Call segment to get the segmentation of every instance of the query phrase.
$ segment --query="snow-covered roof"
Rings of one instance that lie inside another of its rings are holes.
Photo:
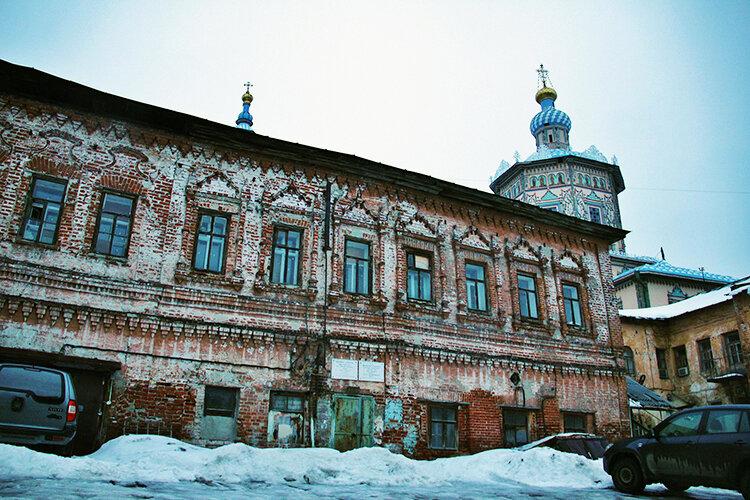
[[[705,281],[723,283],[731,283],[737,279],[731,276],[714,274],[692,269],[674,266],[663,260],[658,260],[653,263],[644,265],[624,271],[615,277],[615,282],[620,281],[636,272],[657,274],[691,279]]]
[[[750,276],[723,287],[709,292],[702,293],[679,302],[667,305],[649,308],[631,309],[623,309],[619,311],[620,318],[626,318],[656,320],[664,320],[677,317],[684,314],[696,311],[731,300],[734,296],[743,293],[750,293]]]
[[[654,257],[629,254],[625,252],[621,252],[616,250],[612,250],[608,253],[610,253],[610,257],[620,258],[625,259],[644,262],[649,263],[654,263],[660,260]]]

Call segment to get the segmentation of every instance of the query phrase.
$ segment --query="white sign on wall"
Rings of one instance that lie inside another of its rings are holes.
[[[332,361],[331,377],[335,379],[341,379],[358,380],[358,360],[332,359]]]
[[[384,382],[384,363],[380,362],[365,361],[338,359],[334,358],[332,362],[331,377],[334,379],[355,380],[375,382]]]
[[[365,381],[384,382],[384,363],[380,362],[359,361],[359,380]]]

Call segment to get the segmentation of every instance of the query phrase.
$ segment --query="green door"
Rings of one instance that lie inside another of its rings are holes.
[[[340,451],[345,451],[360,447],[372,446],[373,438],[373,419],[374,401],[371,396],[352,396],[334,395],[334,440],[333,447]]]

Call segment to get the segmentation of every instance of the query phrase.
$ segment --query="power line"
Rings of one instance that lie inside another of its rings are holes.
[[[750,191],[734,191],[712,190],[686,189],[658,188],[627,187],[626,190],[637,191],[662,191],[677,192],[700,193],[723,194],[750,194]]]

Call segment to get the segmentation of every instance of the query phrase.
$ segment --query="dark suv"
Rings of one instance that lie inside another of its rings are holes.
[[[662,483],[671,491],[682,491],[692,486],[706,486],[739,490],[746,499],[750,499],[750,405],[727,405],[689,409],[673,414],[655,427],[648,436],[622,440],[609,447],[604,454],[604,470],[611,475],[616,489],[626,493],[638,493],[649,483]]]
[[[25,445],[55,445],[56,449],[68,445],[75,435],[79,408],[76,404],[74,388],[69,374],[59,370],[28,365],[0,363],[0,442]]]

